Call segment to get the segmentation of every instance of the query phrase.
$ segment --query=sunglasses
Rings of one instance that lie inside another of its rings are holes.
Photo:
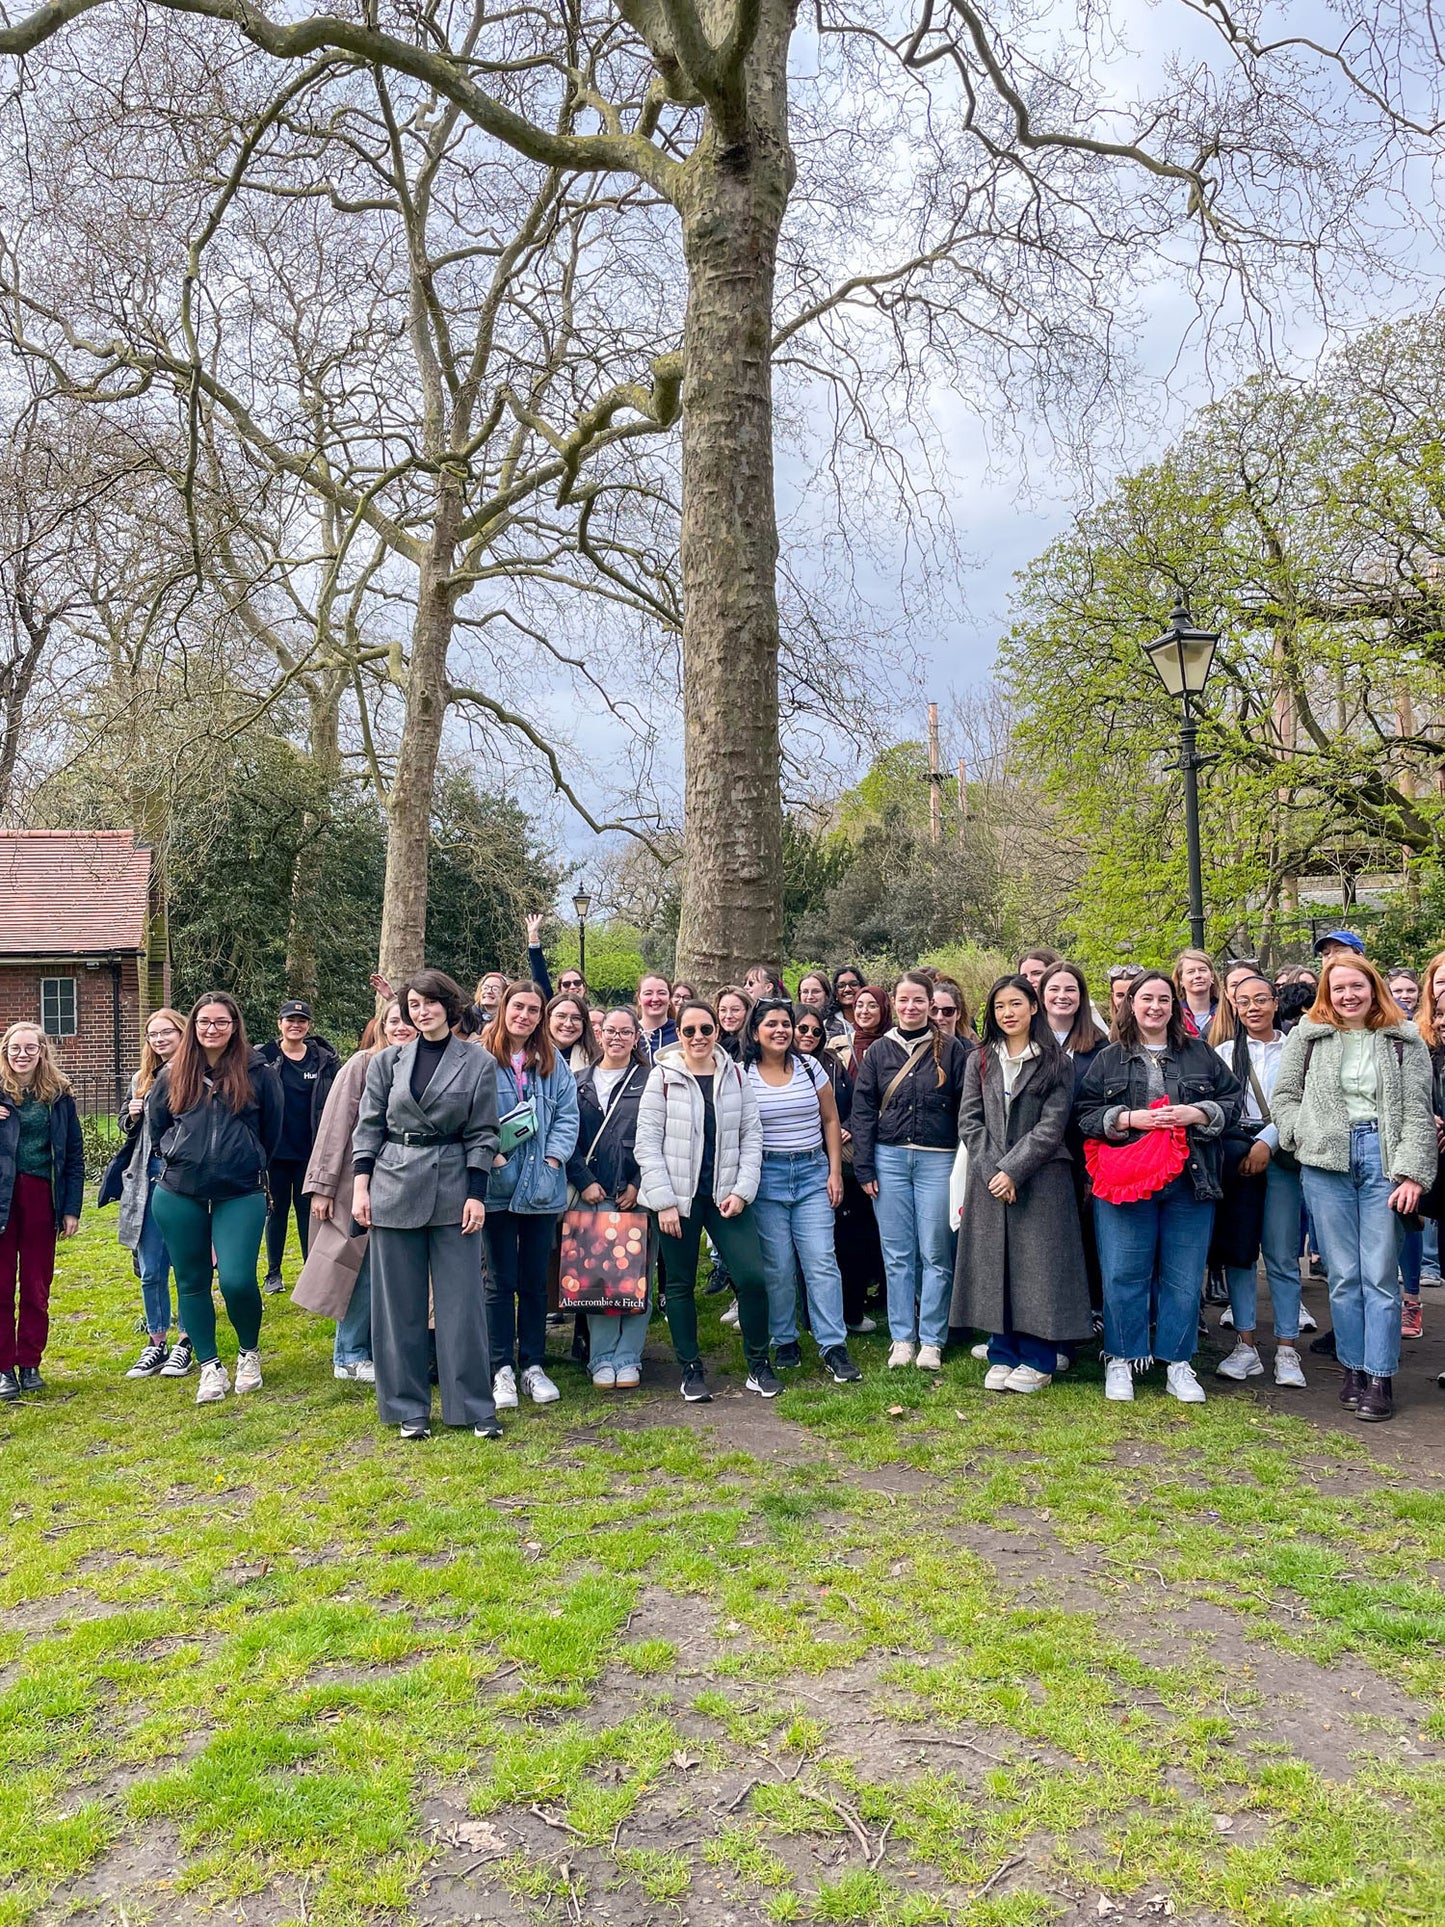
[[[710,1023],[690,1026],[683,1025],[680,1030],[680,1034],[683,1038],[688,1039],[699,1037],[707,1038],[716,1034],[716,1027]]]

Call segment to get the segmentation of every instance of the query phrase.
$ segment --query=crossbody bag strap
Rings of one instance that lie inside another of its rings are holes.
[[[880,1116],[888,1107],[904,1081],[932,1048],[932,1037],[926,1037],[907,1058],[887,1087],[880,1103],[879,1110]]]
[[[598,1130],[584,1155],[584,1162],[589,1163],[618,1103],[630,1084],[633,1071],[641,1067],[630,1065],[624,1078],[615,1086],[611,1097],[606,1107]]]
[[[1251,1059],[1248,1069],[1248,1079],[1253,1095],[1261,1113],[1263,1123],[1267,1125],[1272,1122],[1271,1108],[1261,1086],[1256,1070]]]

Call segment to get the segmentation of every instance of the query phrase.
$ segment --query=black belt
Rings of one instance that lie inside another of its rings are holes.
[[[398,1142],[409,1148],[426,1148],[443,1145],[457,1141],[448,1136],[434,1133],[412,1133],[404,1132],[397,1134],[389,1134],[391,1141]]]

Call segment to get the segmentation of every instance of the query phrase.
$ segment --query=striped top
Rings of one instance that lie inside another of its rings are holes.
[[[786,1086],[773,1086],[762,1079],[758,1064],[748,1065],[747,1075],[755,1093],[762,1125],[764,1155],[817,1151],[824,1144],[818,1090],[827,1083],[826,1073],[806,1059],[795,1055],[792,1078]]]

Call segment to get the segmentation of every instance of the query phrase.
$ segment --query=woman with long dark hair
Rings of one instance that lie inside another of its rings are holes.
[[[1021,974],[998,979],[985,1002],[981,1048],[969,1062],[964,1078],[958,1128],[968,1151],[967,1189],[959,1233],[952,1321],[990,1333],[985,1388],[1030,1394],[1051,1383],[1059,1347],[1086,1340],[1091,1331],[1089,1292],[1065,1136],[1073,1104],[1073,1070],[1052,1031],[1033,985]]]
[[[823,1364],[837,1383],[854,1382],[862,1376],[847,1353],[842,1281],[834,1246],[834,1212],[842,1200],[841,1137],[837,1107],[826,1071],[794,1049],[792,1005],[785,1000],[763,998],[750,1013],[743,1059],[762,1123],[762,1172],[753,1207],[767,1280],[770,1330],[776,1367],[785,1369],[802,1364],[797,1324],[798,1274],[801,1269],[812,1331]]]
[[[1086,1073],[1075,1104],[1093,1179],[1095,1225],[1103,1284],[1106,1399],[1132,1401],[1135,1375],[1159,1360],[1166,1364],[1167,1391],[1180,1402],[1203,1403],[1205,1396],[1190,1363],[1196,1349],[1201,1288],[1220,1184],[1223,1134],[1238,1115],[1242,1095],[1230,1072],[1205,1041],[1189,1032],[1173,981],[1161,971],[1147,971],[1133,981],[1116,1020],[1118,1039],[1099,1052]]]
[[[575,1077],[588,1067],[597,1063],[602,1055],[600,1043],[593,1029],[588,1002],[583,994],[560,992],[547,1002],[545,1012],[547,1030],[554,1047]]]
[[[893,996],[894,1027],[867,1048],[854,1089],[852,1117],[856,1175],[865,1192],[874,1199],[886,1269],[891,1348],[888,1365],[940,1370],[947,1335],[955,1253],[950,1215],[949,1184],[958,1142],[958,1116],[965,1068],[973,1047],[958,1038],[945,1038],[930,1021],[932,982],[916,972],[899,977]]]
[[[1109,1040],[1096,1020],[1086,977],[1079,965],[1063,959],[1047,970],[1039,987],[1040,1002],[1053,1035],[1072,1065],[1072,1080],[1075,1100],[1089,1066]],[[1101,1321],[1102,1285],[1093,1215],[1093,1206],[1083,1142],[1072,1108],[1065,1139],[1068,1151],[1095,1330]]]
[[[471,1424],[477,1437],[501,1437],[491,1385],[481,1243],[488,1178],[498,1141],[495,1065],[489,1054],[455,1033],[463,1014],[463,992],[445,972],[423,968],[399,988],[398,1000],[417,1036],[409,1043],[380,1049],[369,1062],[353,1141],[353,1220],[371,1233],[372,1339],[378,1408],[381,1421],[398,1425],[401,1439],[418,1442],[430,1437],[432,1343],[429,1331],[429,1302],[434,1310],[436,1370],[444,1422],[451,1427]]]
[[[262,1387],[259,1341],[263,1305],[255,1274],[267,1213],[265,1182],[268,1160],[281,1136],[283,1105],[277,1075],[248,1043],[240,1008],[226,992],[212,992],[199,999],[189,1015],[181,1044],[157,1077],[147,1100],[147,1121],[162,1164],[152,1202],[156,1222],[170,1252],[176,1278],[180,1316],[201,1368],[196,1403],[219,1402],[232,1387],[219,1355],[211,1280],[213,1268],[238,1345],[234,1390],[239,1396]]]
[[[488,1184],[486,1234],[492,1270],[487,1289],[494,1397],[499,1410],[518,1404],[518,1387],[537,1404],[555,1402],[561,1394],[545,1370],[548,1263],[560,1216],[566,1206],[566,1163],[575,1151],[579,1129],[576,1081],[557,1051],[543,1021],[543,998],[536,984],[520,980],[509,983],[480,1044],[494,1059],[500,1143]],[[517,1346],[517,1372],[513,1370],[513,1346]]]

